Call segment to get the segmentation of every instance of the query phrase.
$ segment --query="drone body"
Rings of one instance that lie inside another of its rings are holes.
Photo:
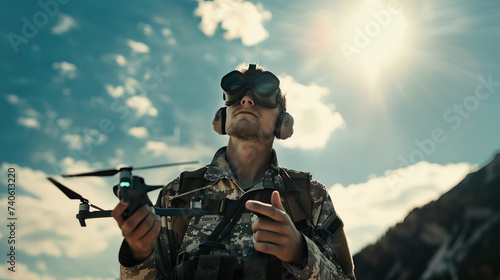
[[[115,195],[121,200],[129,203],[129,205],[122,215],[126,218],[132,215],[135,211],[144,205],[148,205],[154,208],[157,215],[164,216],[201,216],[205,214],[200,205],[193,203],[191,209],[183,208],[160,208],[154,207],[147,195],[148,192],[162,187],[162,185],[151,186],[146,184],[143,178],[132,175],[133,167],[123,167],[125,168],[105,170],[85,173],[66,175],[62,175],[62,177],[102,176],[112,176],[120,172],[120,179],[119,184],[113,187]],[[52,178],[46,178],[60,189],[69,199],[78,199],[81,201],[78,213],[76,216],[82,227],[86,226],[85,219],[94,218],[111,217],[111,210],[105,210],[89,202],[90,201],[79,194],[66,187]],[[196,162],[186,162],[182,163],[177,163],[135,168],[136,169],[145,169],[185,164],[198,163]],[[98,211],[90,211],[90,207],[100,210]]]

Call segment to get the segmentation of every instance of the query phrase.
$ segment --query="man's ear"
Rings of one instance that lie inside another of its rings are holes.
[[[293,128],[294,120],[292,116],[287,112],[283,110],[278,116],[276,123],[274,135],[279,139],[286,139],[292,136],[293,132]]]
[[[228,107],[221,107],[216,113],[214,118],[212,122],[213,127],[214,131],[221,135],[225,135],[226,133],[225,127],[226,119],[226,108]]]

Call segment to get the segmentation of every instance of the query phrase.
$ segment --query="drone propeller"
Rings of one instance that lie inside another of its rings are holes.
[[[87,199],[83,197],[79,194],[66,187],[52,178],[46,178],[51,182],[63,192],[68,198],[73,199],[78,199],[83,203],[85,203],[92,207],[101,211],[103,211],[105,210],[89,202],[88,199]]]
[[[82,173],[76,174],[62,175],[62,177],[72,177],[93,176],[112,176],[116,174],[122,170],[127,170],[125,169],[131,170],[136,169],[134,170],[146,169],[163,167],[181,165],[188,164],[192,164],[199,163],[196,161],[190,161],[192,162],[187,162],[173,163],[157,165],[141,167],[136,167],[136,168],[129,166],[131,167],[123,167],[119,169],[112,169],[96,171],[92,172]]]

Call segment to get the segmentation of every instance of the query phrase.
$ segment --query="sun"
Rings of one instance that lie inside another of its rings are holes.
[[[404,10],[404,6],[398,1],[383,2],[376,0],[362,2],[357,6],[350,6],[343,9],[339,14],[341,18],[337,22],[337,38],[342,56],[346,63],[348,69],[363,77],[366,84],[373,88],[381,84],[391,71],[397,71],[399,67],[404,67],[405,62],[412,44],[412,35],[413,31]]]

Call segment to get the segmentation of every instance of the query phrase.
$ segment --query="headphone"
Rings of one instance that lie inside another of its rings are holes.
[[[294,121],[292,116],[287,112],[283,109],[278,116],[275,127],[274,134],[275,137],[283,140],[289,138],[293,133],[293,127]],[[212,123],[214,131],[221,135],[225,135],[226,133],[225,127],[226,123],[227,107],[221,107],[216,113]]]

